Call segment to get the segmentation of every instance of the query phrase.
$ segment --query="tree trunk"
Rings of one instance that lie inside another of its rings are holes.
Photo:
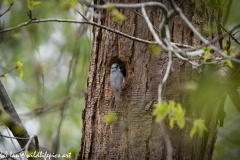
[[[93,32],[94,36],[90,67],[86,97],[86,106],[83,112],[83,133],[81,149],[78,159],[165,159],[167,154],[166,145],[158,123],[156,123],[152,113],[157,102],[158,92],[158,85],[161,81],[165,73],[168,60],[168,55],[164,52],[158,56],[152,54],[148,45],[128,39],[100,28],[94,27]],[[207,84],[203,82],[209,75],[205,74],[210,69],[200,68],[195,68],[189,63],[174,57],[170,76],[163,90],[163,99],[166,101],[173,100],[182,104],[186,111],[186,116],[188,120],[185,127],[181,130],[176,126],[172,129],[170,129],[168,122],[164,121],[166,131],[170,139],[173,146],[173,159],[211,159],[217,132],[218,111],[224,101],[220,101],[226,94],[220,87],[216,87],[215,78],[210,78]],[[219,0],[209,0],[205,1],[193,0],[176,1],[182,9],[184,13],[205,37],[213,38],[217,35],[219,31],[216,24],[220,20],[221,16]],[[154,40],[143,17],[137,15],[134,11],[141,13],[141,9],[118,9],[126,16],[126,20],[120,25],[113,20],[110,13],[104,10],[96,10],[95,12],[101,14],[102,19],[94,19],[95,22],[116,29],[133,36],[148,40]],[[171,39],[174,42],[197,46],[201,43],[179,17],[180,16],[176,16],[168,23],[171,30]],[[109,80],[110,70],[110,65],[116,62],[119,63],[121,68],[126,71],[125,80],[125,87],[122,92],[122,100],[119,104],[115,103]],[[190,131],[195,118],[200,118],[204,120],[208,131],[201,137],[196,134],[192,140],[190,137]],[[147,13],[154,26],[158,28],[162,15],[162,11],[157,7],[147,7]],[[116,123],[109,125],[103,121],[103,116],[109,111],[116,112],[118,118]],[[185,90],[184,87],[189,81],[195,81],[198,85],[198,90],[193,92]],[[113,3],[138,3],[139,1],[126,0],[122,1],[118,0]],[[169,0],[160,1],[170,7]],[[101,4],[102,1],[96,0],[94,4]],[[213,95],[205,94],[210,90]]]

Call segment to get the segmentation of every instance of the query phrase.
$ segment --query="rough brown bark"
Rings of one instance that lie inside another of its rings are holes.
[[[161,133],[159,123],[156,123],[152,113],[154,105],[157,101],[158,85],[165,73],[168,57],[166,53],[158,56],[152,55],[148,45],[133,41],[107,31],[100,28],[94,27],[93,32],[94,36],[87,90],[86,97],[86,105],[83,115],[83,133],[81,149],[78,159],[166,159],[166,149],[165,142]],[[215,97],[205,96],[208,91],[209,87],[204,88],[204,81],[209,75],[203,71],[199,74],[199,69],[195,69],[188,63],[180,60],[174,57],[172,71],[163,92],[163,100],[173,100],[182,104],[186,111],[187,123],[184,129],[181,130],[176,126],[171,130],[166,120],[166,130],[171,140],[173,147],[173,159],[211,159],[217,131],[218,110],[221,105],[221,99],[226,95],[221,88],[216,86],[214,78],[210,79],[208,84],[212,83]],[[218,0],[211,0],[202,2],[197,0],[195,1],[186,0],[177,2],[185,14],[199,30],[206,36],[212,38],[219,32],[216,23],[220,20],[219,4]],[[143,18],[135,13],[130,9],[118,9],[128,18],[120,25],[114,22],[110,14],[104,10],[97,10],[94,12],[101,13],[103,19],[95,19],[96,22],[140,38],[151,40],[153,39]],[[126,69],[126,84],[122,94],[122,102],[119,104],[115,104],[109,81],[110,67],[113,62],[119,62],[121,67]],[[191,45],[195,46],[201,43],[193,34],[179,17],[175,16],[170,22],[170,26],[172,35],[172,41]],[[209,130],[201,137],[195,136],[192,140],[189,135],[192,124],[193,118],[200,118],[204,119]],[[148,7],[146,12],[157,29],[162,16],[161,10],[155,7]],[[117,122],[112,125],[108,125],[103,122],[102,118],[108,111],[112,111],[116,112],[118,117]],[[189,81],[196,81],[199,85],[198,90],[193,93],[185,91],[182,87]],[[113,3],[127,3],[140,2],[127,0],[123,1],[118,0]],[[207,32],[209,24],[212,26],[212,33]],[[170,7],[168,0],[164,0],[161,2]],[[94,4],[100,4],[101,0],[96,0]],[[209,3],[213,3],[214,8],[209,7]],[[139,8],[134,10],[141,13]]]

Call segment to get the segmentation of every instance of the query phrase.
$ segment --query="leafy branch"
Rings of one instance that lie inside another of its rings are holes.
[[[16,64],[17,65],[13,68],[0,75],[0,77],[4,77],[4,80],[6,84],[7,82],[7,74],[13,71],[14,70],[19,69],[20,74],[19,75],[20,79],[24,78],[23,77],[23,68],[22,70],[23,64],[19,61],[17,61]]]

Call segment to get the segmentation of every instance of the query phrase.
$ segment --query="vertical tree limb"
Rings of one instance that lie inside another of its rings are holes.
[[[4,110],[0,109],[0,119],[3,123],[4,125],[8,127],[14,136],[24,138],[29,138],[29,135],[22,123],[11,101],[1,81],[0,82],[0,100]],[[19,144],[22,148],[25,147],[28,141],[28,139],[17,139],[17,140]],[[35,149],[34,145],[32,142],[29,146],[29,150],[34,151]]]

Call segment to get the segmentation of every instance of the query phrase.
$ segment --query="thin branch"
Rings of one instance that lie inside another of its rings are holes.
[[[73,23],[88,24],[102,28],[113,33],[115,33],[122,36],[130,39],[135,41],[147,44],[158,44],[157,42],[151,41],[146,40],[135,37],[122,32],[96,23],[89,21],[81,21],[62,19],[56,19],[48,18],[50,19],[46,19],[30,20],[28,21],[20,24],[17,26],[5,29],[0,31],[0,33],[2,33],[12,31],[28,25],[31,24],[36,23],[55,22],[60,22]],[[211,41],[202,45],[197,47],[193,47],[185,44],[173,43],[174,44],[178,47],[183,48],[188,48],[186,49],[182,49],[183,52],[192,51],[202,48],[203,46],[207,46],[213,44],[219,40],[219,39],[224,37],[228,35],[226,32],[225,34],[223,34]],[[240,24],[238,24],[229,31],[230,33],[240,27]],[[228,56],[225,55],[225,58],[226,57],[237,62],[240,62],[238,59]],[[160,46],[164,48],[162,49],[168,50],[167,47]],[[171,50],[174,51],[176,50]]]
[[[14,70],[18,68],[17,66],[13,68],[8,71],[7,71],[4,73],[0,75],[0,77],[4,77],[7,73],[9,73]]]
[[[160,127],[162,134],[163,132],[163,137],[164,137],[167,149],[167,155],[166,159],[168,160],[172,160],[173,147],[172,146],[171,141],[169,137],[165,128],[165,124],[162,122],[160,122]]]
[[[50,19],[44,19],[30,20],[21,24],[20,24],[17,26],[13,27],[3,30],[0,31],[0,33],[8,32],[13,30],[18,29],[24,26],[26,26],[30,24],[37,23],[54,22],[61,22],[72,23],[89,24],[95,26],[100,27],[107,30],[108,31],[121,35],[132,40],[137,41],[142,43],[151,44],[156,44],[156,42],[152,42],[152,41],[145,40],[132,36],[129,35],[114,29],[112,29],[103,25],[98,24],[93,22],[87,21],[78,21],[74,20],[60,19],[54,19],[48,18]]]
[[[33,140],[34,140],[36,148],[36,152],[40,151],[39,150],[39,143],[37,135],[34,135],[30,137],[25,147],[25,153],[28,153],[28,150],[31,149],[30,146],[33,142]]]
[[[168,49],[163,43],[160,39],[156,32],[155,31],[151,22],[149,19],[145,9],[145,7],[143,7],[141,8],[143,16],[147,24],[149,29],[158,45],[164,49],[164,50],[168,50]]]
[[[158,92],[158,103],[161,104],[162,102],[162,88],[167,79],[168,79],[170,72],[172,64],[172,53],[173,52],[169,51],[173,49],[171,45],[170,38],[170,33],[168,25],[165,25],[166,37],[165,42],[167,45],[169,50],[168,53],[168,64],[166,72],[163,79],[161,83],[159,83]],[[173,154],[173,149],[171,141],[169,137],[165,128],[165,124],[162,122],[160,122],[160,125],[161,131],[163,135],[166,145],[167,151],[167,155],[166,159],[168,160],[172,160]]]
[[[13,139],[10,139],[11,142],[15,150],[17,150],[16,146],[13,141]],[[7,126],[5,126],[9,136],[11,135],[9,129],[8,130]]]
[[[1,137],[9,138],[14,139],[30,139],[28,138],[16,137],[8,136],[0,134]]]
[[[85,21],[90,21],[86,18],[88,17],[86,17],[79,11],[75,8],[74,9],[75,11],[84,18]]]
[[[182,51],[186,52],[193,51],[199,49],[201,49],[203,47],[210,46],[208,45],[214,44],[218,42],[219,42],[219,40],[227,36],[228,36],[228,32],[227,34],[226,32],[216,37],[212,40],[209,41],[209,43],[205,43],[201,45],[194,47],[189,48],[190,47],[184,47],[182,48],[186,48],[188,49],[182,49]],[[229,33],[231,33],[236,30],[236,29],[240,27],[240,23],[236,25],[230,30],[229,29]],[[181,47],[177,45],[177,46],[181,48]]]
[[[231,56],[229,56],[225,54],[219,49],[215,46],[209,43],[209,41],[202,36],[192,24],[188,19],[183,13],[181,9],[177,6],[174,0],[171,0],[172,7],[174,8],[174,9],[178,14],[181,18],[187,25],[198,38],[200,38],[200,40],[206,44],[210,44],[208,45],[214,50],[221,56],[225,58],[229,59],[238,63],[240,63],[240,60]]]
[[[103,5],[93,5],[86,1],[79,0],[79,2],[85,4],[87,6],[99,9],[106,9],[111,5],[117,8],[140,8],[150,6],[158,7],[162,9],[166,17],[169,13],[169,11],[165,5],[159,2],[147,2],[139,3],[125,4],[117,3],[119,4],[111,3]]]
[[[228,29],[227,29],[220,23],[221,28],[227,33],[228,33],[229,36],[239,45],[240,45],[240,42],[235,38],[233,34],[228,31]],[[235,32],[235,34],[236,34],[236,33]]]
[[[153,28],[153,26],[150,20],[149,19],[144,6],[142,7],[141,8],[142,14],[144,18],[147,23],[148,27],[152,34],[154,38],[157,42],[159,46],[160,46],[166,50],[168,50],[168,54],[169,58],[167,69],[163,79],[162,82],[159,83],[158,92],[158,103],[160,104],[162,101],[162,87],[163,85],[166,81],[169,75],[171,69],[172,61],[172,49],[170,45],[170,34],[169,29],[167,25],[165,25],[166,35],[167,40],[169,43],[167,48],[160,39],[159,37]],[[172,146],[171,141],[165,129],[164,124],[165,123],[161,122],[160,123],[161,132],[163,136],[166,143],[167,153],[167,160],[172,160],[172,154],[173,150]]]
[[[7,10],[5,11],[1,14],[0,13],[0,17],[1,17],[9,11],[10,11],[10,10],[14,3],[14,1],[12,2],[11,3]]]
[[[169,59],[167,69],[163,79],[161,83],[159,83],[158,92],[158,103],[161,104],[162,102],[162,95],[161,97],[162,93],[162,88],[168,77],[170,73],[172,62],[172,53],[170,50],[168,53],[169,58],[168,56]],[[167,33],[166,36],[167,36],[165,40],[167,40],[164,42],[167,42],[168,48],[171,49],[171,46],[169,42],[170,38],[170,35],[169,30],[167,25],[165,25],[166,33]]]

